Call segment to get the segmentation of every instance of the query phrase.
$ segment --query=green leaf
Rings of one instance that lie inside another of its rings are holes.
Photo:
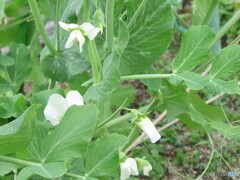
[[[13,89],[13,85],[4,79],[0,76],[0,94],[7,93],[5,92],[9,91]]]
[[[5,0],[0,0],[0,26],[2,24],[2,20],[4,12],[4,10]]]
[[[173,31],[172,30],[174,18],[171,6],[169,1],[161,0],[155,1],[148,1],[133,23],[131,27],[129,27],[130,37],[128,45],[124,51],[120,63],[120,71],[122,75],[139,73],[143,71],[148,67],[154,62],[157,61],[162,54],[168,47],[172,40]],[[129,20],[132,16],[132,12],[136,12],[137,9],[142,0],[136,0],[132,2],[134,6],[127,6],[127,17]]]
[[[153,91],[157,91],[161,88],[162,84],[162,80],[160,79],[144,79],[146,80],[142,80],[140,81],[150,89],[155,90]],[[143,72],[146,74],[157,74],[157,73],[153,67],[151,67],[147,69]]]
[[[109,101],[111,105],[116,106],[118,107],[122,105],[122,104],[126,99],[125,106],[125,107],[129,106],[135,99],[137,91],[136,90],[133,86],[129,85],[125,86],[123,86],[119,87],[116,91],[115,90],[111,96],[110,96],[108,101]]]
[[[207,87],[208,87],[211,92],[216,93],[221,93],[221,92],[229,94],[234,94],[239,93],[239,87],[238,83],[234,80],[228,81],[226,81],[216,78],[212,79],[211,78],[210,82]]]
[[[184,81],[187,86],[188,87],[193,90],[199,90],[204,88],[209,82],[209,78],[205,76],[202,76],[196,73],[190,72],[183,72],[185,73],[173,74],[170,78],[170,82],[175,85],[179,84],[179,82]]]
[[[90,66],[89,62],[84,59],[81,57],[79,52],[75,49],[71,49],[69,50],[63,51],[62,53],[55,57],[54,55],[49,55],[44,58],[41,65],[43,71],[46,77],[48,77],[54,80],[62,82],[66,82],[70,81],[73,77],[87,70]]]
[[[61,122],[44,140],[42,150],[42,155],[40,161],[44,160],[45,161],[61,161],[68,160],[74,157],[79,157],[84,150],[85,150],[93,135],[95,126],[97,122],[97,118],[98,111],[94,105],[89,104],[85,106],[73,106],[68,109],[63,118]]]
[[[185,113],[189,111],[189,102],[188,95],[184,88],[180,86],[177,86],[177,87],[170,84],[166,84],[166,88],[163,91],[164,102],[165,102],[168,113],[167,114],[167,118],[170,120],[176,117],[181,114]],[[176,110],[177,108],[177,112]]]
[[[0,127],[0,154],[7,154],[21,151],[26,150],[26,147],[31,139],[32,139],[33,131],[35,116],[35,110],[39,107],[35,105],[35,106],[30,107],[25,113],[15,120],[11,122]]]
[[[53,163],[49,163],[43,164],[39,166],[31,166],[23,168],[20,172],[18,176],[18,180],[25,180],[27,179],[34,174],[36,174],[46,178],[55,178],[63,176],[67,171],[67,168],[65,164],[66,163],[54,162]]]
[[[238,126],[233,126],[228,123],[224,122],[221,122],[215,121],[211,123],[211,127],[215,129],[225,137],[229,137],[238,141],[239,141],[240,133],[240,127]]]
[[[0,65],[1,65],[5,67],[9,66],[14,65],[15,61],[13,58],[6,56],[1,56],[1,53],[0,56]]]
[[[106,175],[110,176],[113,174],[110,172],[114,172],[118,167],[119,169],[119,160],[118,151],[119,147],[125,143],[126,143],[127,139],[126,137],[121,135],[115,134],[107,134],[100,138],[95,141],[89,148],[85,157],[85,174],[88,176],[102,176]]]
[[[187,32],[183,33],[180,51],[179,52],[176,58],[174,58],[172,65],[172,69],[174,73],[179,73],[187,71],[191,71],[193,68],[207,60],[208,52],[211,47],[215,41],[215,35],[214,31],[206,26],[192,26]]]
[[[230,46],[229,46],[220,51],[220,52],[215,58],[213,62],[212,67],[210,71],[211,76],[217,78],[224,78],[228,76],[237,72],[240,68],[240,45],[232,45]]]
[[[0,168],[1,166],[0,171],[0,177],[5,175],[9,173],[15,169],[18,169],[18,165],[5,162],[0,162]]]
[[[119,59],[120,58],[118,54],[115,52],[114,52],[108,56],[105,60],[103,66],[103,78],[101,82],[90,87],[84,95],[84,99],[85,101],[89,100],[93,100],[98,101],[98,100],[107,98],[108,96],[112,94],[112,92],[118,88],[120,83],[120,75],[118,71]]]
[[[25,46],[21,44],[17,44],[13,43],[10,46],[10,53],[8,54],[9,58],[13,58],[15,61],[14,65],[10,66],[7,67],[7,71],[11,80],[17,87],[16,91],[17,91],[20,85],[27,79],[31,72],[32,68],[32,62],[30,57],[30,53],[29,49]]]
[[[10,97],[4,96],[0,97],[0,118],[4,118],[17,117],[21,115],[27,108],[26,105],[26,101],[25,96],[21,95],[15,95],[17,96]]]
[[[202,24],[205,17],[208,11],[207,11],[209,8],[213,0],[194,0],[193,11],[193,25],[200,25]]]
[[[199,97],[197,95],[191,94],[190,97],[190,109],[189,114],[194,122],[195,122],[202,125],[208,125],[212,122],[215,121],[222,122],[226,121],[225,115],[224,114],[221,108],[208,105]]]

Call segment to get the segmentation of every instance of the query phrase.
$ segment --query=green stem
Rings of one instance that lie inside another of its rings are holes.
[[[121,79],[122,81],[127,80],[131,80],[146,79],[153,79],[164,78],[168,78],[172,75],[170,74],[142,74],[140,75],[136,75],[122,76]]]
[[[44,24],[43,24],[41,15],[37,4],[36,0],[28,0],[31,10],[32,10],[32,14],[33,14],[36,25],[39,32],[43,38],[44,41],[46,45],[53,55],[57,55],[57,52],[49,38],[44,28]]]
[[[220,40],[227,32],[235,23],[239,21],[240,17],[240,10],[238,10],[233,16],[221,29],[217,34],[216,37],[216,41]]]
[[[107,0],[106,5],[106,36],[107,48],[111,50],[112,50],[114,42],[114,37],[113,33],[114,29],[114,4],[115,0]]]
[[[135,12],[128,25],[128,29],[130,29],[134,23],[138,16],[141,12],[145,5],[147,1],[148,0],[143,0],[136,11]]]
[[[49,79],[49,82],[48,89],[53,89],[55,87],[56,83],[57,82],[51,79]]]
[[[230,44],[230,45],[234,44],[238,44],[238,43],[240,40],[240,35],[238,35],[237,38],[234,39]]]
[[[188,23],[182,18],[178,15],[176,11],[174,11],[174,14],[176,18],[181,24],[184,28],[189,29],[190,27]]]
[[[94,83],[97,83],[101,81],[102,75],[102,66],[99,64],[101,63],[97,52],[96,46],[94,41],[89,41],[88,44],[88,48],[90,60],[92,68],[93,74]]]
[[[215,152],[214,148],[214,144],[210,135],[207,133],[207,135],[209,139],[209,141],[211,145],[212,150],[211,153],[208,163],[203,172],[198,176],[196,180],[198,180],[202,179],[203,175],[205,174],[209,167],[213,158],[214,152]]]
[[[65,175],[65,176],[78,179],[85,179],[87,178],[79,175],[78,175],[70,173],[67,173],[63,175]]]
[[[89,0],[84,0],[83,7],[83,19],[85,22],[89,22],[90,18],[89,4]]]
[[[57,0],[56,5],[56,21],[55,19],[56,30],[57,44],[57,51],[60,52],[60,28],[59,24],[60,12],[60,2],[62,1],[58,0]]]
[[[98,134],[105,129],[107,129],[117,124],[125,121],[130,119],[132,117],[132,113],[128,113],[124,115],[116,118],[110,121],[100,128],[99,127],[98,131],[95,133]],[[159,103],[159,101],[154,99],[151,103],[145,106],[144,106],[139,109],[139,112],[144,113],[145,113],[150,110],[154,109]]]
[[[202,23],[202,25],[208,25],[212,16],[213,13],[218,3],[218,0],[212,0],[212,3],[211,3],[206,15]]]
[[[0,162],[3,161],[1,162],[5,162],[17,164],[23,166],[38,166],[38,167],[42,165],[40,163],[36,163],[32,162],[19,159],[8,157],[4,156],[0,156]]]

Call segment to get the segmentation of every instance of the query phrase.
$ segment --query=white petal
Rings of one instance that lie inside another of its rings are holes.
[[[79,27],[79,25],[75,24],[67,24],[63,22],[59,22],[60,27],[65,30],[68,31],[73,30]]]
[[[46,119],[50,121],[52,125],[56,125],[59,124],[64,114],[68,107],[67,108],[67,104],[66,100],[60,95],[58,94],[54,94],[52,95],[51,95],[48,101],[48,103],[44,110],[44,114],[46,118]]]
[[[79,49],[81,53],[83,50],[83,48],[82,48],[85,42],[85,39],[83,35],[82,34],[82,33],[77,36],[77,37],[79,44]]]
[[[127,158],[126,160],[127,164],[128,162],[131,169],[131,175],[139,175],[137,164],[136,160],[132,158]]]
[[[66,97],[66,99],[68,106],[69,107],[73,105],[77,105],[79,106],[84,105],[83,98],[79,92],[77,91],[69,91]]]
[[[152,143],[156,143],[161,137],[159,133],[156,128],[152,122],[149,118],[144,118],[139,122],[137,122],[138,125],[145,133],[150,139]]]
[[[124,161],[126,162],[120,164],[121,171],[120,180],[125,180],[129,178],[131,174],[131,169],[128,162]]]
[[[73,46],[75,40],[79,41],[80,44],[80,42],[83,43],[86,42],[85,41],[85,38],[84,40],[84,42],[83,41],[82,38],[84,38],[83,36],[81,32],[79,30],[75,30],[71,32],[65,46],[65,48],[69,48]]]
[[[95,27],[90,23],[83,23],[80,27],[84,30],[85,34],[83,35],[85,35],[91,40],[93,40],[101,30],[100,28],[96,27]]]
[[[149,173],[152,169],[152,167],[150,163],[149,162],[148,166],[144,166],[143,169],[143,173],[145,176],[149,176]]]

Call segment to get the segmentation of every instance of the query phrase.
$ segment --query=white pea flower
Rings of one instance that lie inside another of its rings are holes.
[[[44,110],[44,114],[46,118],[46,119],[50,121],[53,126],[58,125],[63,117],[68,108],[72,106],[73,105],[77,105],[79,106],[84,105],[83,98],[79,92],[77,91],[69,91],[66,97],[67,98],[65,98],[59,94],[55,94],[51,95],[48,101],[48,103]]]
[[[156,143],[161,137],[161,136],[152,122],[149,118],[145,116],[145,117],[139,120],[136,120],[135,122],[137,126],[141,128],[144,132],[150,139],[150,140],[152,143]]]
[[[121,171],[120,180],[125,180],[129,178],[131,174],[132,175],[137,175],[135,176],[139,175],[138,169],[137,166],[136,160],[132,158],[127,158],[124,162],[120,164]]]
[[[89,40],[93,40],[97,35],[100,31],[101,29],[97,27],[95,27],[90,23],[83,23],[82,25],[72,24],[68,24],[61,22],[59,22],[59,24],[61,27],[63,29],[69,32],[71,32],[67,41],[65,48],[69,48],[73,46],[73,45],[76,40],[79,44],[79,49],[81,53],[83,49],[82,48],[85,42],[85,38],[86,36]]]
[[[150,163],[147,164],[149,165],[143,166],[143,173],[145,176],[149,176],[149,173],[152,169],[152,167]]]

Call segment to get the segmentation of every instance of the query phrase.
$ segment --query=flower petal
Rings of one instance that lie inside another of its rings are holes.
[[[59,22],[60,27],[65,30],[68,31],[73,30],[79,27],[79,25],[75,24],[67,24],[63,22]]]
[[[128,158],[127,157],[126,162],[129,163],[131,170],[131,175],[139,175],[137,164],[136,160],[132,158]]]
[[[66,97],[66,99],[68,106],[69,107],[73,105],[77,105],[79,106],[84,105],[83,98],[79,92],[77,91],[69,91]]]
[[[80,39],[82,44],[82,42],[81,38],[83,37],[84,38],[82,34],[79,30],[75,30],[71,32],[65,46],[65,48],[71,48],[73,46],[75,39],[79,41]],[[85,38],[84,40],[83,44],[85,42]]]
[[[147,135],[150,139],[152,143],[156,143],[161,137],[159,133],[154,125],[150,119],[146,117],[146,118],[141,119],[141,121],[139,122],[137,122],[137,124]]]
[[[95,27],[90,23],[83,23],[80,27],[84,30],[85,34],[83,35],[87,36],[90,40],[93,40],[101,30],[100,28],[96,27]]]
[[[68,107],[67,108],[67,104],[66,100],[60,95],[58,94],[54,94],[52,95],[51,95],[48,101],[48,103],[44,110],[44,114],[46,118],[46,119],[50,121],[52,125],[56,125],[60,123],[61,120],[64,115],[64,114]]]
[[[131,169],[128,162],[125,162],[120,164],[121,171],[120,180],[125,180],[129,178],[131,174]]]
[[[143,169],[143,173],[145,176],[149,176],[149,173],[152,169],[152,167],[150,163],[149,162],[148,166],[144,166]]]
[[[83,50],[83,48],[82,48],[85,42],[85,39],[83,35],[82,34],[81,32],[77,37],[79,44],[79,49],[81,53]]]

